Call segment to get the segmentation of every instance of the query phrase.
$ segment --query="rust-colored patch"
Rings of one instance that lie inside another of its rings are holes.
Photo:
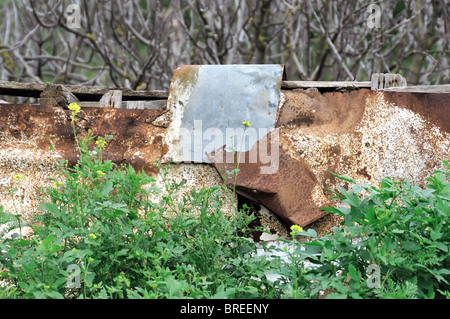
[[[52,183],[50,177],[58,179],[59,172],[57,164],[61,159],[67,159],[70,166],[77,162],[78,156],[71,120],[71,112],[58,107],[35,105],[16,105],[0,104],[0,205],[4,206],[5,210],[20,215],[23,222],[31,222],[33,216],[37,211],[40,200],[37,196],[41,196],[40,189],[44,187],[51,187]],[[77,114],[76,125],[76,131],[79,138],[83,138],[90,129],[94,135],[101,136],[113,135],[113,139],[109,140],[103,154],[104,159],[111,160],[117,164],[130,164],[138,170],[143,170],[149,174],[154,175],[156,171],[154,164],[155,159],[160,160],[167,151],[167,147],[164,142],[166,128],[162,125],[152,125],[164,111],[156,110],[151,110],[96,108],[84,108]],[[12,198],[7,189],[13,187],[17,188],[17,193]],[[19,183],[12,178],[16,173],[24,176]],[[49,150],[51,144],[54,149]]]
[[[165,111],[148,109],[141,110],[135,109],[91,108],[83,108],[76,116],[76,132],[79,139],[83,138],[90,129],[94,135],[105,137],[112,134],[113,139],[108,142],[108,146],[103,154],[104,159],[113,161],[118,164],[131,164],[138,170],[144,170],[148,172],[154,172],[153,164],[155,160],[160,160],[167,150],[162,141],[165,131],[165,127],[156,127],[150,124]],[[77,153],[71,121],[70,111],[57,107],[34,105],[12,105],[2,104],[0,108],[0,132],[9,133],[11,137],[18,139],[29,139],[33,141],[36,148],[43,151],[48,151],[51,143],[56,151],[72,165],[77,162]]]
[[[425,93],[403,92],[395,92],[383,91],[384,98],[389,102],[392,103],[401,108],[406,108],[420,115],[435,125],[439,126],[444,132],[450,132],[450,93]]]
[[[316,134],[345,133],[352,132],[361,119],[364,113],[365,100],[368,96],[369,90],[361,90],[342,93],[338,92],[333,93],[305,92],[282,90],[286,101],[279,111],[279,115],[276,127],[282,127],[286,129],[292,128],[299,129],[305,134]]]

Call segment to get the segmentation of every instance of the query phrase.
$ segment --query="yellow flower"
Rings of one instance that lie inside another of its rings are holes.
[[[298,225],[293,225],[289,228],[293,231],[303,232],[303,228]]]
[[[64,183],[61,181],[57,181],[59,182],[55,182],[52,184],[54,188],[56,188]]]
[[[78,251],[75,247],[74,249],[73,247],[72,252],[74,252],[74,253]]]
[[[100,170],[98,170],[97,173],[101,176],[105,175],[105,173]]]
[[[71,110],[73,115],[77,114],[81,109],[79,105],[76,103],[70,103],[68,107],[69,110]]]
[[[14,180],[15,181],[16,181],[24,177],[24,175],[20,174],[16,174],[16,176],[15,174],[13,178]]]
[[[89,233],[89,238],[94,239],[98,238],[97,237],[95,234],[91,233],[90,235]]]
[[[243,121],[242,123],[245,127],[249,127],[250,126],[250,122],[246,121]]]
[[[96,146],[97,145],[103,148],[105,147],[107,143],[106,142],[103,138],[98,138],[96,142]]]

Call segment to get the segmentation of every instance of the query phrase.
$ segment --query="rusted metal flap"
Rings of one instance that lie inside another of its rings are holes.
[[[292,151],[291,141],[276,129],[257,142],[250,151],[232,153],[228,152],[222,147],[208,154],[214,166],[227,182],[227,186],[235,189],[237,193],[266,207],[280,218],[290,224],[297,224],[303,227],[328,214],[320,208],[331,205],[325,195],[317,179],[303,158]],[[233,171],[236,167],[238,171],[235,179]]]
[[[284,69],[284,65],[189,65],[178,67],[173,76],[168,99],[168,105],[172,113],[172,122],[168,134],[168,143],[172,150],[171,156],[175,162],[210,162],[206,154],[226,144],[228,149],[232,148],[238,151],[245,151],[250,149],[256,141],[264,136],[275,127],[281,85]],[[251,121],[251,127],[246,133],[246,137],[242,143],[243,129],[242,121]]]

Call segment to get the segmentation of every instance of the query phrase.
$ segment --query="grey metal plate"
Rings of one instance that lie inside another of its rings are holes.
[[[174,73],[169,93],[168,104],[172,111],[172,124],[168,134],[172,134],[170,142],[173,149],[172,156],[175,161],[190,162],[211,162],[205,154],[226,145],[226,150],[247,151],[260,139],[274,129],[275,125],[284,65],[191,65],[189,66],[180,66]],[[244,129],[243,121],[250,122],[251,126]]]

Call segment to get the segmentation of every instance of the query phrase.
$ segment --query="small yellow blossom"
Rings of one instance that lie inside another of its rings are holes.
[[[105,175],[105,173],[100,170],[98,170],[97,173],[101,176]]]
[[[24,175],[20,174],[16,174],[16,176],[15,174],[13,178],[14,180],[15,181],[16,181],[24,177]]]
[[[293,231],[303,232],[303,228],[298,225],[293,225],[289,228]]]
[[[76,103],[70,103],[68,107],[69,110],[71,110],[73,115],[77,114],[81,109],[81,107]]]
[[[250,127],[250,122],[247,121],[243,121],[242,124],[246,127]]]
[[[78,251],[75,247],[74,249],[73,247],[72,252],[74,252],[74,253]]]
[[[72,123],[74,123],[75,119],[75,115],[79,112],[81,108],[80,107],[77,103],[70,103],[68,107],[68,109],[72,111]]]
[[[101,147],[104,148],[106,146],[107,142],[102,138],[98,138],[96,142],[96,145]]]
[[[97,237],[95,234],[91,233],[90,235],[89,233],[89,238],[94,239],[98,238]]]
[[[63,184],[63,182],[61,181],[57,181],[59,182],[55,182],[51,185],[53,185],[53,188],[57,188],[59,186]]]

